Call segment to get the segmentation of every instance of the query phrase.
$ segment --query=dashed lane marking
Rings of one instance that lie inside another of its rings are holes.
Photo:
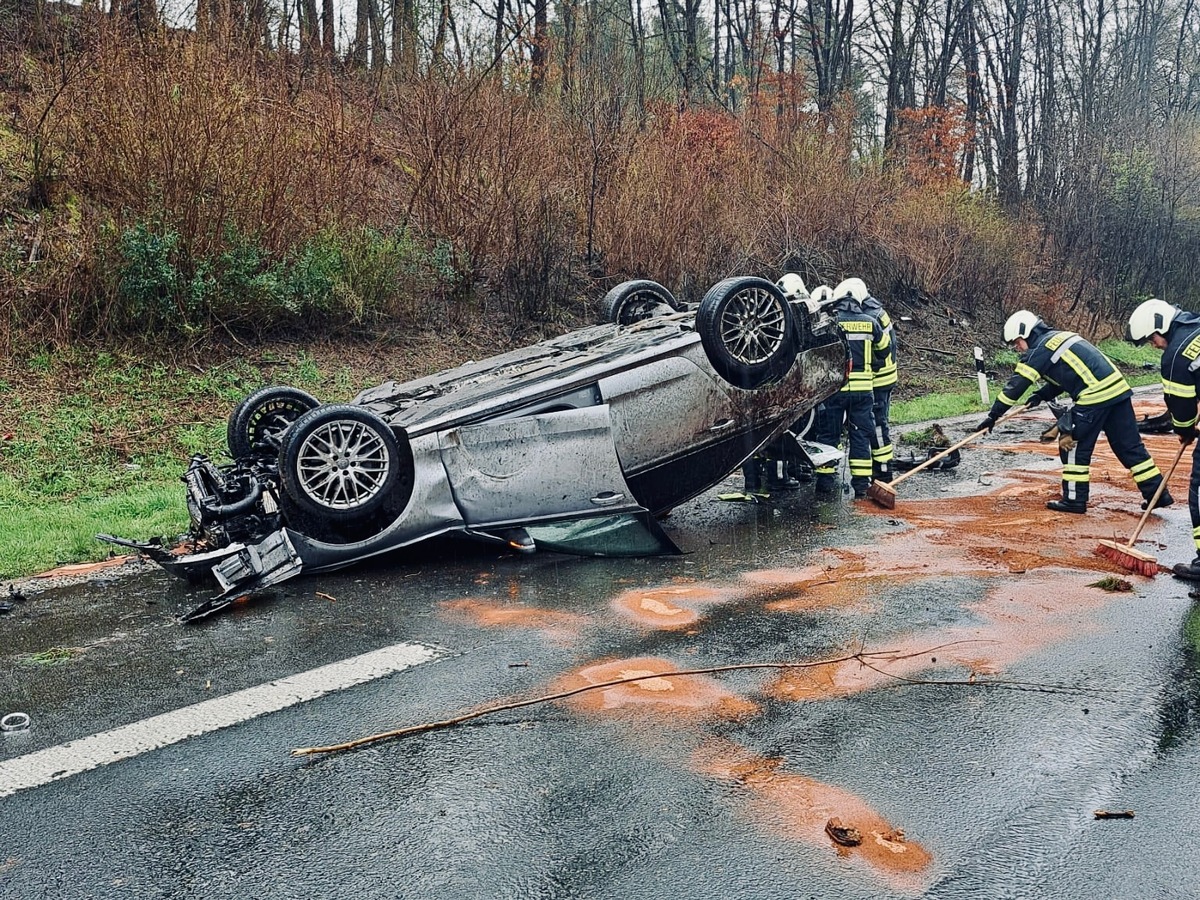
[[[331,693],[391,675],[442,656],[445,652],[423,644],[405,642],[138,721],[121,727],[0,762],[0,798],[109,764],[309,701]]]

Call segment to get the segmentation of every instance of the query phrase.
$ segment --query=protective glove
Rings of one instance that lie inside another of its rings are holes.
[[[1039,392],[1035,392],[1029,396],[1025,402],[1026,408],[1031,409],[1040,404],[1045,399]]]
[[[975,431],[984,431],[990,433],[993,429],[997,420],[989,416],[976,426]]]
[[[1061,453],[1068,454],[1074,449],[1077,443],[1071,434],[1062,432],[1059,437],[1058,443]]]
[[[1184,427],[1174,427],[1181,443],[1185,446],[1189,445],[1196,440],[1200,433],[1195,426],[1188,426]]]

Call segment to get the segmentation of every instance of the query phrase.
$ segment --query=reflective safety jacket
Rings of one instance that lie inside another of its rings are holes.
[[[1168,344],[1163,352],[1161,362],[1161,375],[1166,403],[1172,419],[1173,427],[1186,428],[1197,425],[1197,387],[1200,382],[1200,315],[1182,310],[1174,318],[1166,336]]]
[[[840,389],[844,392],[873,391],[873,378],[876,349],[883,338],[883,329],[875,318],[864,311],[861,305],[852,299],[844,299],[837,304],[838,324],[847,339],[851,366],[848,382]]]
[[[1038,392],[1044,400],[1051,400],[1066,391],[1079,406],[1105,407],[1130,397],[1132,392],[1124,377],[1101,351],[1076,333],[1051,329],[1041,322],[1029,333],[1029,349],[1021,358],[1014,373],[993,405],[989,414],[994,420],[1017,404],[1030,386],[1040,378],[1047,382]]]
[[[875,347],[875,358],[873,368],[873,388],[878,389],[895,385],[898,379],[898,371],[893,323],[880,301],[873,297],[868,297],[862,304],[864,311],[879,322],[883,335]]]

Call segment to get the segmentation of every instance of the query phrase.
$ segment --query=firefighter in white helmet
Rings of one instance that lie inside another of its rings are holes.
[[[1130,471],[1145,500],[1145,509],[1160,485],[1163,476],[1143,444],[1131,403],[1132,391],[1122,374],[1100,350],[1074,332],[1053,329],[1029,310],[1020,310],[1010,316],[1003,327],[1003,339],[1022,354],[1014,373],[977,430],[991,430],[998,418],[1020,402],[1027,389],[1040,379],[1045,384],[1025,401],[1031,407],[1067,392],[1074,399],[1070,428],[1060,439],[1060,458],[1062,462],[1062,496],[1045,504],[1054,511],[1085,514],[1090,492],[1090,461],[1098,438],[1103,432],[1117,458]],[[1164,489],[1155,506],[1164,507],[1174,503],[1170,493]]]
[[[883,338],[883,330],[878,321],[865,312],[852,287],[843,282],[833,292],[839,327],[846,338],[851,365],[847,382],[838,393],[825,400],[819,413],[817,441],[833,446],[841,446],[843,429],[847,432],[848,456],[851,486],[857,499],[864,497],[871,482],[873,472],[871,440],[875,430],[873,414],[873,379],[878,347]],[[815,497],[819,500],[830,500],[837,495],[836,468],[831,465],[816,469]]]
[[[1197,436],[1197,397],[1200,384],[1200,316],[1155,298],[1142,302],[1132,313],[1129,320],[1129,337],[1136,343],[1148,342],[1162,352],[1160,371],[1165,400],[1174,430],[1185,447],[1194,443]],[[1188,497],[1193,541],[1198,555],[1189,563],[1176,564],[1171,571],[1179,577],[1191,580],[1200,580],[1200,509],[1198,503],[1198,491],[1200,487],[1200,443],[1193,451]]]

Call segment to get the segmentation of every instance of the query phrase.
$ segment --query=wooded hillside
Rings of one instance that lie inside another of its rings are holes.
[[[328,0],[216,2],[175,10],[142,0],[68,6],[35,0],[0,0],[0,300],[3,335],[64,342],[150,334],[270,334],[316,327],[347,332],[386,327],[445,327],[481,315],[522,323],[567,323],[590,317],[603,290],[625,278],[649,276],[691,301],[725,275],[798,270],[811,286],[859,274],[879,297],[952,308],[993,327],[1005,309],[1024,304],[1105,330],[1147,295],[1193,304],[1200,266],[1200,17],[1193,0],[1057,3],[1050,0],[901,0],[857,5],[851,0],[662,0],[657,3],[563,0],[362,0],[342,10]]]

